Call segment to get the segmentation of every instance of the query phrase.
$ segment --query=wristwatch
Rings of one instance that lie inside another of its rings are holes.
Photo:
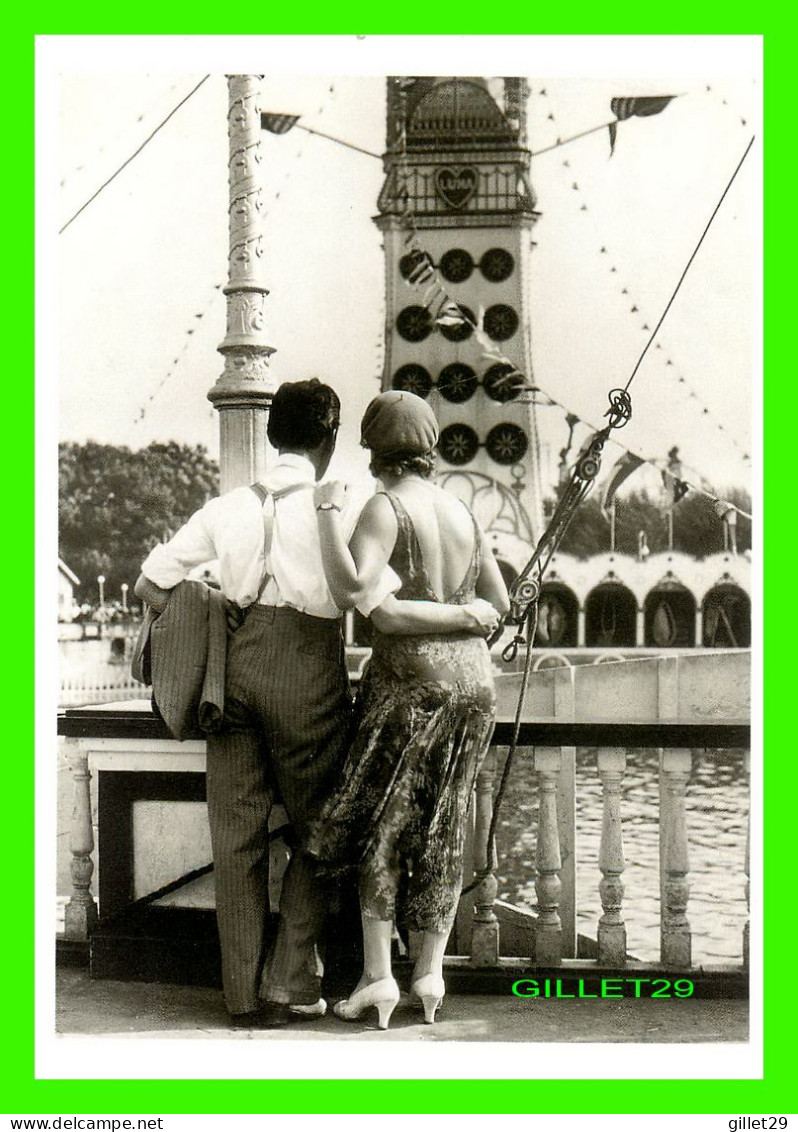
[[[316,511],[333,511],[341,512],[341,507],[337,504],[331,501],[325,501],[316,506]]]

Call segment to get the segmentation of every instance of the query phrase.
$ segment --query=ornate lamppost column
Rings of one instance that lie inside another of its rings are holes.
[[[264,247],[263,226],[264,218],[260,106],[260,75],[232,75],[228,77],[229,167],[229,265],[228,269],[226,337],[218,348],[225,360],[224,371],[207,396],[219,412],[220,434],[220,492],[258,480],[266,471],[267,451],[266,427],[274,386],[270,377],[269,358],[275,348],[268,344],[265,328],[265,302],[268,291],[263,282]]]

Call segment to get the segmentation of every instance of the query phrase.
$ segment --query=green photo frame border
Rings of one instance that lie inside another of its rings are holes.
[[[3,281],[7,318],[6,406],[14,421],[6,424],[3,447],[8,607],[12,618],[1,662],[9,709],[5,729],[7,804],[2,828],[6,894],[2,951],[6,983],[4,996],[4,1108],[15,1114],[345,1113],[446,1114],[515,1113],[691,1113],[782,1114],[793,1106],[788,1089],[795,1079],[791,976],[795,968],[787,919],[793,903],[788,877],[791,843],[780,835],[795,825],[789,779],[783,780],[792,752],[784,703],[789,701],[784,625],[789,622],[777,599],[792,592],[788,580],[791,479],[782,466],[781,453],[788,450],[789,411],[777,400],[783,382],[778,363],[789,365],[782,309],[792,280],[787,254],[791,231],[786,198],[794,196],[785,120],[796,104],[785,88],[795,69],[789,18],[768,3],[755,9],[716,1],[700,10],[681,1],[661,9],[613,12],[578,3],[568,5],[567,15],[531,9],[527,15],[509,11],[502,28],[491,23],[483,6],[469,0],[439,9],[432,19],[422,4],[404,5],[392,16],[358,0],[333,15],[329,6],[305,4],[303,16],[271,14],[268,28],[248,28],[250,34],[452,34],[452,16],[472,34],[620,35],[629,31],[590,31],[602,18],[612,25],[634,21],[636,35],[763,34],[767,77],[765,173],[765,290],[768,297],[764,359],[769,371],[765,397],[767,461],[763,478],[767,525],[764,622],[767,773],[765,777],[765,1056],[763,1080],[623,1080],[624,1046],[618,1045],[619,1080],[536,1080],[534,1050],[530,1050],[528,1081],[312,1081],[230,1080],[150,1080],[144,1093],[136,1080],[34,1080],[34,815],[33,702],[34,518],[33,241],[34,38],[42,34],[230,34],[231,16],[204,3],[164,8],[147,0],[128,18],[92,1],[69,13],[46,2],[6,17],[6,60],[3,74],[7,165],[3,185],[7,214],[5,241],[10,246]],[[579,1047],[564,1046],[563,1055],[574,1056]]]

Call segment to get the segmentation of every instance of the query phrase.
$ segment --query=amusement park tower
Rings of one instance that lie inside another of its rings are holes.
[[[407,389],[429,399],[440,423],[438,482],[467,501],[486,530],[503,572],[511,577],[522,567],[541,532],[541,491],[535,411],[529,390],[519,390],[519,384],[531,385],[530,294],[531,229],[538,216],[529,177],[530,154],[526,138],[527,82],[521,78],[405,77],[388,78],[386,176],[375,221],[383,233],[386,276],[386,347],[382,388]]]

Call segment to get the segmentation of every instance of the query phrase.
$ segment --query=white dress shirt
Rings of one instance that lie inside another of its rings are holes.
[[[221,590],[227,598],[244,608],[258,600],[265,605],[288,606],[313,616],[332,619],[342,615],[327,586],[322,562],[313,492],[316,472],[310,460],[298,454],[284,452],[262,481],[264,488],[273,492],[298,484],[310,485],[273,501],[269,498],[263,506],[249,486],[237,488],[209,501],[166,543],[155,547],[142,565],[142,574],[160,588],[172,589],[198,565],[218,558]],[[358,609],[366,616],[390,594],[398,589],[401,581],[387,566],[377,584]],[[341,514],[342,531],[347,542],[356,524],[360,508],[347,500]],[[263,507],[275,508],[271,553],[265,559]],[[265,572],[271,575],[260,599],[258,594]]]

